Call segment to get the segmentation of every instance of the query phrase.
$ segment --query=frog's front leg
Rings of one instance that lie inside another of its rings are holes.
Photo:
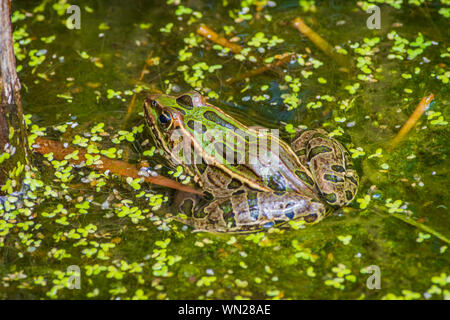
[[[326,215],[327,211],[324,205],[320,202],[298,193],[292,192],[279,193],[250,191],[235,195],[228,198],[214,200],[196,211],[195,216],[191,218],[188,223],[197,231],[218,232],[237,232],[248,231],[272,226],[278,223],[301,218],[308,223],[314,223],[319,221]]]

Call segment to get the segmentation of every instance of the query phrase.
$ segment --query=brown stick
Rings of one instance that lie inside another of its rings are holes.
[[[320,49],[327,55],[334,59],[337,63],[343,67],[342,71],[349,72],[349,68],[350,64],[345,58],[345,57],[341,55],[334,52],[334,48],[325,40],[307,25],[304,22],[300,17],[293,20],[293,24],[296,29],[307,37]]]
[[[416,108],[407,121],[400,130],[396,136],[392,141],[389,147],[390,150],[394,149],[404,138],[417,122],[428,107],[433,100],[435,96],[431,93],[428,97],[424,97],[420,102]]]
[[[215,43],[227,48],[232,52],[236,54],[241,52],[243,49],[240,45],[229,42],[228,40],[222,37],[221,37],[215,32],[211,29],[205,25],[201,25],[197,30],[197,33],[202,36],[207,38]]]
[[[135,166],[123,161],[111,159],[100,155],[100,159],[103,163],[99,165],[91,164],[88,167],[104,172],[108,170],[113,173],[121,176],[130,177],[134,179],[142,177],[146,182],[186,192],[202,195],[202,192],[196,189],[162,176],[150,177],[145,177],[138,174],[139,170]],[[41,154],[53,153],[53,157],[58,160],[64,160],[65,157],[75,151],[78,151],[78,160],[72,159],[68,159],[69,163],[75,164],[79,164],[86,160],[85,155],[87,152],[82,149],[70,147],[65,148],[63,144],[59,142],[47,139],[39,136],[36,140],[33,150]]]
[[[139,81],[142,81],[146,73],[148,72],[147,67],[148,66],[152,66],[153,64],[153,60],[151,59],[153,52],[151,50],[145,62],[144,68],[142,70],[139,79]],[[134,109],[134,106],[136,98],[136,93],[134,93],[131,100],[129,105],[128,108],[124,123],[126,124],[128,121]]]
[[[202,36],[222,46],[230,49],[230,51],[236,54],[240,53],[243,49],[240,45],[232,43],[225,38],[221,37],[215,32],[211,29],[205,25],[201,25],[197,30],[197,33]],[[261,59],[257,56],[253,54],[248,56],[254,58],[254,60],[249,60],[249,61],[257,63],[261,63]]]
[[[272,69],[279,67],[284,64],[290,61],[295,55],[296,54],[290,53],[285,53],[279,56],[278,55],[278,60],[270,64],[266,64],[265,66],[252,70],[241,75],[233,78],[228,78],[226,81],[227,84],[229,84],[243,80],[243,79],[252,77],[265,72]]]

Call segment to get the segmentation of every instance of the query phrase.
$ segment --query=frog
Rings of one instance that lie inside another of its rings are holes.
[[[193,227],[194,231],[215,232],[246,232],[268,228],[291,221],[301,220],[308,224],[315,224],[330,214],[334,209],[349,205],[358,193],[359,177],[348,152],[342,144],[329,136],[324,129],[299,130],[295,137],[288,142],[279,137],[278,131],[259,127],[248,126],[209,102],[200,92],[190,91],[176,96],[161,93],[147,94],[144,101],[144,115],[148,130],[155,143],[171,167],[182,166],[184,173],[192,177],[192,181],[205,193],[200,199],[187,196],[176,202],[176,219]]]

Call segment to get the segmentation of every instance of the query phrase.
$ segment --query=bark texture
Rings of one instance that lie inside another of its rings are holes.
[[[0,0],[0,187],[8,182],[9,188],[9,192],[12,189],[16,190],[20,189],[22,178],[25,171],[25,166],[28,165],[28,148],[22,106],[20,96],[20,82],[17,76],[12,33],[10,0]],[[5,193],[6,189],[1,187],[0,194]]]

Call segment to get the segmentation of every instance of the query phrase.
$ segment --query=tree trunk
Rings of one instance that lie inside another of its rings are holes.
[[[11,191],[20,189],[23,176],[28,167],[28,157],[29,153],[20,95],[20,83],[16,73],[16,69],[12,33],[10,0],[0,0],[0,194],[10,193]]]

